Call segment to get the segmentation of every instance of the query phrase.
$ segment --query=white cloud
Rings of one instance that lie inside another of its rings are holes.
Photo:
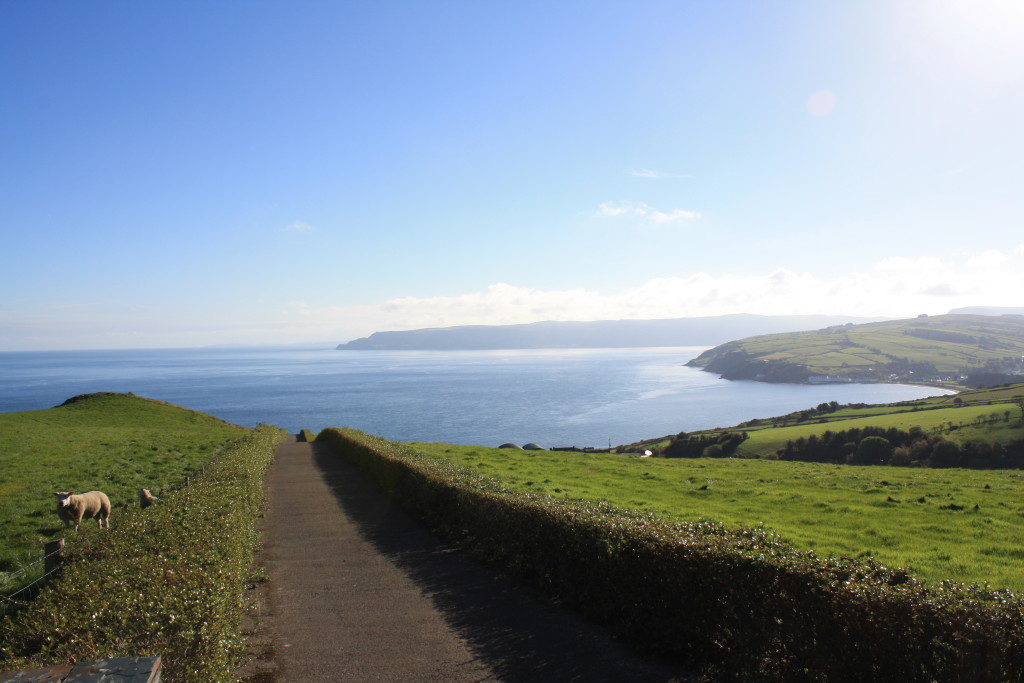
[[[642,202],[636,203],[629,201],[621,202],[605,202],[599,205],[596,215],[602,217],[634,216],[657,223],[662,224],[693,220],[700,217],[699,212],[681,209],[676,209],[667,212],[656,209]]]
[[[645,215],[651,220],[658,223],[667,223],[698,218],[699,214],[696,212],[679,209],[666,213],[661,211],[650,209]]]
[[[613,217],[628,214],[633,212],[632,204],[628,202],[624,203],[606,202],[600,204],[597,213],[598,216],[607,217]]]
[[[967,261],[967,265],[973,268],[998,268],[1004,266],[1008,261],[1010,257],[996,250],[990,249],[974,256]]]
[[[935,284],[926,286],[920,292],[928,296],[937,297],[956,297],[959,293],[951,283],[947,282],[940,282]]]
[[[317,229],[313,226],[301,221],[295,221],[282,229],[285,232],[300,233],[311,232]]]
[[[883,259],[871,270],[826,277],[784,269],[757,274],[699,272],[683,276],[654,278],[622,291],[607,294],[587,289],[541,290],[501,283],[455,297],[405,297],[391,300],[377,306],[373,331],[476,324],[511,324],[550,320],[586,320],[664,318],[750,313],[773,315],[798,314],[833,314],[872,317],[912,317],[921,313],[942,314],[953,308],[975,305],[1020,306],[1024,282],[1024,254],[1017,254],[998,268],[982,269],[970,268],[971,255],[956,265],[929,257]],[[350,315],[348,309],[338,309],[338,314]]]
[[[284,306],[207,306],[200,310],[185,305],[174,311],[152,311],[105,301],[78,309],[60,305],[40,306],[10,301],[0,312],[0,350],[67,348],[117,348],[346,341],[380,331],[477,324],[510,324],[552,320],[582,320],[667,318],[749,313],[772,315],[816,313],[873,317],[912,317],[922,313],[941,314],[963,306],[1024,306],[1024,249],[1017,248],[1010,254],[985,251],[965,255],[955,262],[929,257],[891,257],[879,261],[873,269],[823,276],[783,268],[756,273],[697,273],[649,279],[621,291],[603,292],[581,288],[545,290],[501,283],[455,296],[407,296],[367,305],[326,305],[294,300]],[[991,267],[976,267],[976,263],[991,263]]]
[[[654,170],[650,169],[635,169],[630,171],[630,175],[636,177],[652,179],[679,179],[692,177],[688,175]]]
[[[899,256],[885,258],[876,264],[875,270],[885,272],[920,272],[935,271],[943,269],[945,265],[941,260],[933,257],[919,257],[914,259]]]
[[[807,109],[811,116],[818,117],[826,116],[832,112],[837,103],[838,99],[832,91],[827,89],[818,91],[809,96],[806,103]]]

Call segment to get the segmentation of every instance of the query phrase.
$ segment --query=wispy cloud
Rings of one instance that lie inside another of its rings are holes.
[[[976,268],[999,268],[1006,264],[1010,257],[996,250],[989,249],[974,256],[967,261],[968,266]]]
[[[283,232],[296,233],[301,233],[312,232],[316,230],[315,227],[307,223],[300,221],[295,221],[281,229]]]
[[[632,213],[634,209],[630,203],[614,202],[605,202],[600,204],[596,215],[603,217],[613,217],[620,216]]]
[[[651,220],[658,223],[670,223],[680,221],[694,219],[700,217],[697,212],[680,209],[677,209],[670,212],[664,212],[652,209],[647,209],[646,216]]]
[[[605,202],[599,205],[596,215],[600,217],[607,217],[611,218],[625,216],[634,216],[654,222],[663,224],[696,219],[701,215],[697,212],[683,209],[675,209],[667,212],[656,209],[642,202],[636,203],[628,201],[622,202]]]
[[[635,177],[653,179],[681,179],[690,178],[690,175],[668,172],[661,171],[650,169],[631,169],[629,174]]]
[[[838,99],[834,92],[826,89],[817,91],[808,97],[806,105],[809,114],[814,117],[823,117],[829,115],[836,106]]]

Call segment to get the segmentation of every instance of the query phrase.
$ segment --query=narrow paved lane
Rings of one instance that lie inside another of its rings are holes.
[[[658,663],[633,657],[599,629],[496,577],[442,544],[393,505],[324,444],[298,442],[292,437],[280,446],[267,478],[268,503],[262,556],[268,570],[270,623],[279,682],[311,681],[683,681]]]

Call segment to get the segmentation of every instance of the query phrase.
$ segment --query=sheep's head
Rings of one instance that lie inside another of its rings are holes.
[[[57,497],[57,503],[58,507],[67,507],[70,502],[70,498],[73,494],[73,492],[55,492],[55,496]]]

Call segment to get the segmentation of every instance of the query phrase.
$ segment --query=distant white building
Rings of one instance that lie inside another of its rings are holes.
[[[816,375],[808,377],[807,381],[812,384],[837,383],[852,383],[853,379],[843,376],[821,375]]]

